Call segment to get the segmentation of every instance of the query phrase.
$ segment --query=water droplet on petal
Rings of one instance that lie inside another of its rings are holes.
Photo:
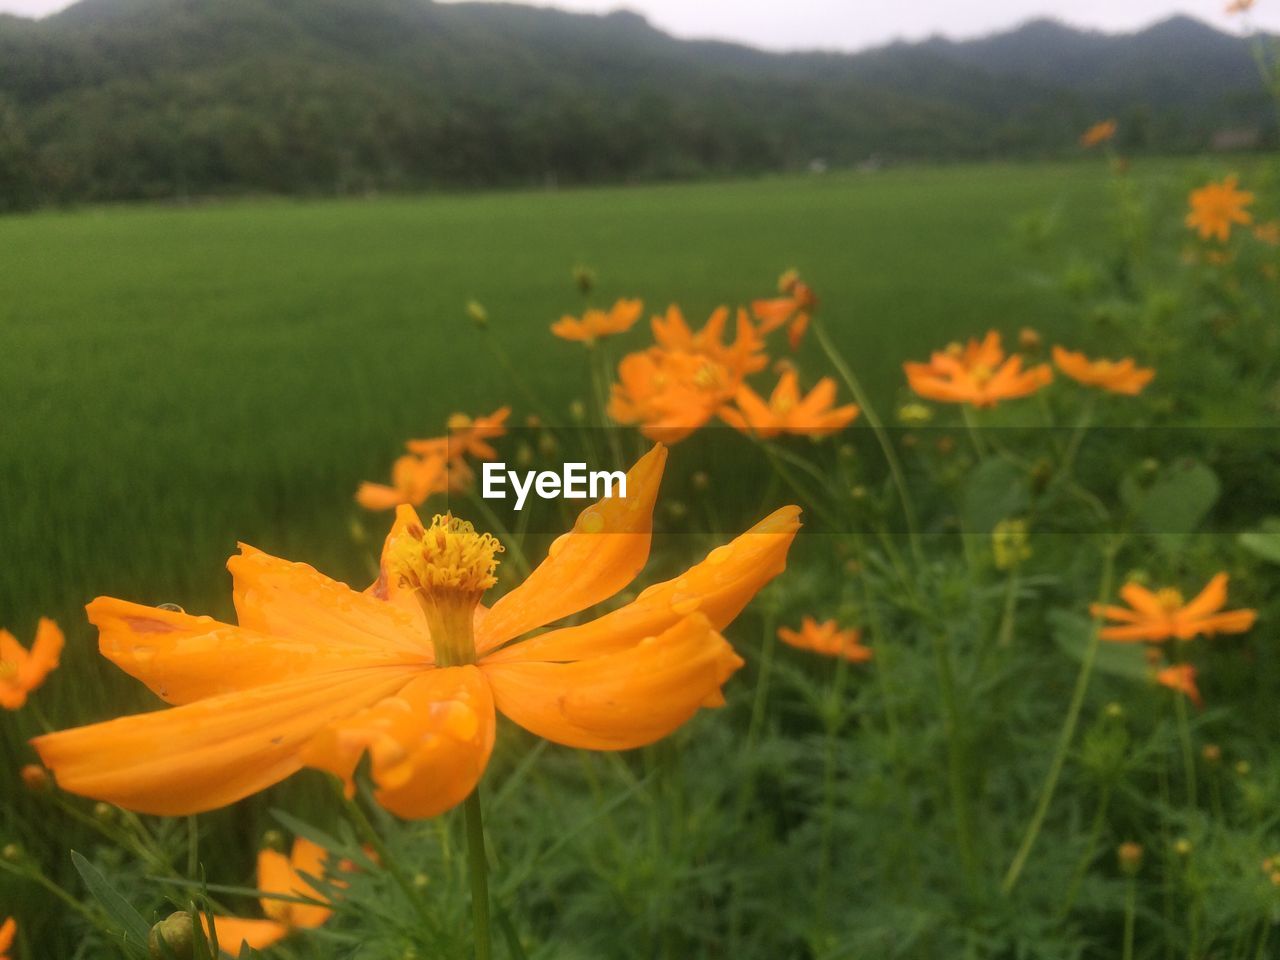
[[[549,558],[555,558],[563,549],[568,540],[568,534],[563,534],[553,541],[548,551]]]
[[[675,594],[671,602],[671,610],[678,616],[687,616],[696,612],[701,605],[702,601],[701,597],[688,594]]]
[[[596,510],[591,510],[584,513],[581,518],[580,527],[583,532],[590,534],[600,533],[605,528],[605,521],[603,516]]]
[[[185,610],[180,606],[178,604],[166,602],[158,605],[156,609],[184,614]]]

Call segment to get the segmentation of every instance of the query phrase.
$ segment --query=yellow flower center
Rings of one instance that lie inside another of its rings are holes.
[[[703,364],[694,375],[692,379],[695,385],[703,389],[709,389],[717,387],[721,383],[721,378],[717,369],[711,364]]]
[[[979,386],[984,385],[992,379],[994,372],[991,367],[985,364],[975,364],[970,372],[972,378]]]
[[[18,671],[17,664],[4,660],[0,660],[0,682],[8,681],[15,677]]]
[[[1157,601],[1166,612],[1172,613],[1181,608],[1184,604],[1184,598],[1180,591],[1172,588],[1165,588],[1158,591],[1156,595]]]
[[[426,617],[438,663],[443,666],[471,663],[475,660],[473,614],[483,594],[496,583],[497,554],[503,551],[502,545],[491,535],[477,533],[471,523],[447,515],[436,515],[429,527],[412,526],[396,537],[389,546],[388,569],[401,585],[412,589]]]

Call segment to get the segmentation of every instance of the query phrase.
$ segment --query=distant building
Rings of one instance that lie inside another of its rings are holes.
[[[1211,140],[1211,149],[1217,152],[1227,152],[1253,150],[1258,148],[1261,142],[1261,131],[1256,127],[1242,127],[1238,128],[1226,128],[1215,131]]]

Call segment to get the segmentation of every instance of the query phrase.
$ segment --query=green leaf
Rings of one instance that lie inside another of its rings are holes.
[[[1145,681],[1151,674],[1143,644],[1124,644],[1101,641],[1094,663],[1096,669],[1105,673]],[[1092,620],[1075,612],[1063,610],[1054,610],[1049,615],[1055,641],[1059,648],[1079,662],[1083,661],[1091,641],[1094,624]]]
[[[966,533],[989,534],[1000,521],[1016,516],[1026,510],[1030,502],[1029,484],[1025,472],[1015,465],[999,458],[992,458],[982,463],[970,474],[965,483],[962,498],[962,510]]]
[[[1143,482],[1132,472],[1122,480],[1120,492],[1122,500],[1132,513],[1140,527],[1150,533],[1168,535],[1158,539],[1171,549],[1176,549],[1187,535],[1195,531],[1210,513],[1221,495],[1221,484],[1215,472],[1200,461],[1188,458],[1179,460],[1162,468],[1149,482]]]
[[[1263,560],[1273,563],[1280,564],[1280,518],[1270,517],[1263,520],[1258,530],[1241,533],[1238,537],[1238,542],[1241,547]]]
[[[107,916],[117,927],[116,934],[121,938],[124,949],[131,956],[149,960],[148,939],[151,926],[118,891],[114,885],[91,863],[73,849],[70,854],[73,864],[88,888],[89,892],[99,904]]]

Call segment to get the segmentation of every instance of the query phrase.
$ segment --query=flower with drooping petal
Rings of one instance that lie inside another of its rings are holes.
[[[16,920],[9,918],[0,924],[0,960],[9,960],[9,952],[16,938],[17,930]]]
[[[1132,358],[1126,358],[1116,361],[1105,359],[1090,360],[1084,353],[1069,351],[1059,345],[1053,348],[1053,361],[1060,371],[1081,384],[1120,394],[1138,395],[1155,375],[1154,369],[1138,367]]]
[[[804,616],[799,631],[784,627],[778,629],[778,637],[790,646],[834,657],[841,657],[852,662],[865,662],[873,659],[873,651],[861,643],[861,631],[855,628],[841,629],[834,620],[828,620],[820,624],[811,616]]]
[[[89,619],[100,628],[100,651],[173,707],[39,737],[32,743],[63,789],[141,812],[181,816],[225,806],[310,767],[333,772],[351,788],[355,769],[367,753],[379,803],[406,818],[434,816],[467,798],[484,772],[493,745],[497,710],[538,736],[579,748],[622,751],[668,736],[701,708],[722,704],[721,686],[743,663],[719,633],[769,580],[781,572],[799,524],[799,509],[785,506],[675,579],[647,588],[632,602],[588,622],[535,633],[541,628],[593,607],[623,590],[643,568],[649,552],[654,505],[667,454],[659,445],[634,465],[627,477],[625,497],[607,497],[584,511],[531,575],[488,608],[479,602],[493,583],[500,543],[447,515],[424,525],[411,506],[400,506],[383,550],[380,576],[364,593],[245,545],[229,562],[239,626],[106,597],[89,604]]]
[[[1198,708],[1203,708],[1203,701],[1196,682],[1197,672],[1195,668],[1188,664],[1177,664],[1160,669],[1154,674],[1156,683],[1183,694]]]
[[[30,693],[42,685],[49,674],[58,667],[65,637],[54,621],[40,617],[31,650],[24,649],[10,632],[0,628],[0,707],[12,711],[23,707]]]
[[[1087,129],[1080,137],[1081,146],[1088,149],[1110,140],[1114,137],[1117,130],[1117,123],[1113,118],[1095,124]]]
[[[1170,639],[1185,641],[1200,635],[1209,637],[1222,633],[1243,633],[1251,629],[1256,621],[1256,611],[1249,609],[1221,612],[1227,600],[1228,576],[1224,571],[1213,577],[1197,597],[1187,603],[1179,590],[1168,588],[1153,592],[1137,583],[1130,582],[1121,589],[1120,596],[1128,606],[1091,604],[1091,615],[1103,618],[1113,623],[1100,631],[1100,637],[1105,640],[1130,643],[1162,643]]]
[[[798,348],[810,323],[812,315],[817,307],[818,301],[811,287],[802,281],[797,271],[793,269],[783,273],[779,280],[778,287],[781,297],[753,301],[751,306],[753,315],[760,323],[760,333],[766,335],[784,325],[788,325],[788,344],[793,351]]]
[[[1211,182],[1189,194],[1190,211],[1185,218],[1186,226],[1197,231],[1202,240],[1213,238],[1220,242],[1226,242],[1229,238],[1233,225],[1250,225],[1252,217],[1245,208],[1254,202],[1254,193],[1238,190],[1238,176],[1232,175],[1219,182]]]
[[[619,334],[630,330],[642,314],[643,302],[638,299],[620,299],[608,310],[588,309],[580,319],[567,315],[550,326],[552,334],[562,339],[590,344],[603,337]]]
[[[836,385],[831,378],[822,378],[806,397],[801,395],[795,370],[785,370],[779,379],[767,402],[745,384],[740,387],[735,398],[736,407],[727,407],[720,411],[721,418],[740,431],[768,439],[783,433],[821,437],[827,436],[848,426],[859,415],[859,408],[853,404],[834,408]]]
[[[308,878],[319,880],[326,879],[331,856],[324,848],[299,836],[294,842],[290,856],[271,849],[260,850],[257,865],[257,888],[265,895],[260,900],[265,919],[255,919],[215,916],[213,920],[220,951],[238,957],[244,944],[255,950],[262,950],[298,930],[315,928],[324,924],[332,914],[325,896],[316,890]],[[277,897],[302,898],[319,902],[303,903]],[[209,935],[208,919],[202,916],[205,932]],[[331,883],[343,887],[343,881],[330,879]]]
[[[413,454],[407,454],[398,458],[393,466],[391,486],[364,481],[357,490],[355,497],[360,506],[376,511],[393,509],[401,504],[420,505],[431,496],[451,489],[451,473],[447,460],[438,454],[420,457]]]
[[[1023,370],[1023,357],[1015,355],[1006,358],[999,332],[991,330],[981,342],[971,338],[965,346],[953,342],[946,350],[934,352],[927,363],[906,362],[904,368],[910,387],[920,396],[940,402],[965,403],[978,407],[994,407],[1001,400],[1024,397],[1034,393],[1050,383],[1053,377],[1052,369],[1045,363]]]

